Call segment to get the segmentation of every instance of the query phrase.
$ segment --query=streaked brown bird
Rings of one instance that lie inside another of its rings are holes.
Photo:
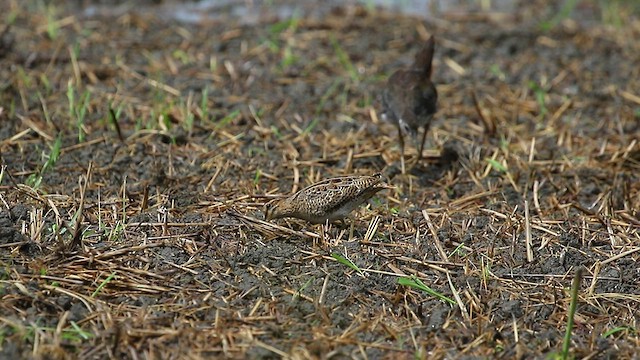
[[[267,204],[265,218],[268,220],[289,217],[299,218],[316,224],[337,221],[344,223],[344,219],[355,209],[371,198],[379,191],[393,187],[384,182],[381,174],[377,173],[372,176],[345,176],[326,179],[311,185],[285,198],[279,199]]]
[[[389,78],[383,94],[383,118],[396,124],[398,128],[401,156],[401,163],[402,173],[405,174],[404,137],[407,133],[411,135],[419,149],[417,162],[421,159],[426,137],[432,118],[436,111],[437,91],[431,80],[432,64],[435,42],[432,35],[422,50],[416,54],[414,62],[408,69],[397,70]],[[424,128],[421,143],[417,139],[417,132],[420,127]]]

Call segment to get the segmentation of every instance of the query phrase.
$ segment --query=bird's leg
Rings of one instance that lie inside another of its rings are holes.
[[[399,141],[401,156],[401,172],[404,176],[406,173],[405,166],[405,162],[404,143],[404,135],[403,137],[401,126],[398,126],[398,131]]]
[[[424,150],[424,146],[426,139],[427,134],[429,129],[429,123],[427,123],[424,127],[424,132],[423,132],[421,141],[418,145],[419,149],[417,158],[414,165],[418,163],[422,158],[423,150]]]
[[[418,156],[416,157],[416,161],[414,165],[417,165],[420,161],[422,158],[422,153],[424,150],[424,143],[426,139],[427,141],[427,128],[425,125],[424,131],[422,134],[422,141],[418,144]]]
[[[418,161],[422,158],[423,151],[424,149],[424,145],[426,140],[426,136],[428,131],[428,127],[426,126],[425,126],[421,142],[419,147],[418,158],[417,162]]]
[[[334,225],[335,223],[337,227],[338,226],[339,229],[343,229],[346,228],[346,219],[337,219],[333,221]]]
[[[321,245],[326,248],[330,241],[330,239],[331,223],[328,218],[325,222],[320,225]]]

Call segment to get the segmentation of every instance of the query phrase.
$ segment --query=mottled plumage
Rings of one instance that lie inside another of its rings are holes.
[[[266,220],[288,217],[303,219],[312,223],[324,223],[328,220],[331,221],[342,220],[347,217],[349,213],[368,200],[378,192],[384,189],[393,188],[382,181],[382,175],[378,173],[372,176],[346,176],[327,179],[311,185],[286,198],[276,200],[266,206]]]
[[[408,132],[417,144],[417,129],[423,126],[424,130],[421,143],[415,145],[419,148],[418,161],[421,157],[427,132],[432,118],[436,111],[437,93],[435,86],[431,81],[432,60],[434,52],[434,40],[432,36],[421,51],[416,54],[415,60],[410,68],[398,70],[390,76],[383,94],[383,103],[384,109],[383,118],[395,124],[398,128],[399,140],[401,151],[402,170],[404,174],[404,137]]]

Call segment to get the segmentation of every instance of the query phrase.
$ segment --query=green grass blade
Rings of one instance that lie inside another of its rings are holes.
[[[413,276],[410,278],[406,277],[402,277],[398,278],[398,284],[404,286],[411,287],[423,291],[428,294],[450,304],[455,305],[456,303],[454,300],[447,297],[440,293],[439,293],[425,285],[421,280]]]
[[[117,272],[114,272],[106,278],[91,295],[91,297],[94,297],[115,277],[116,273]]]
[[[572,282],[571,297],[570,305],[567,322],[567,326],[562,348],[561,359],[566,360],[569,356],[569,350],[571,342],[571,337],[574,324],[574,316],[576,311],[578,298],[578,294],[584,270],[581,266],[576,271],[574,278]]]
[[[332,253],[331,256],[339,262],[345,265],[358,272],[359,274],[364,275],[364,272],[354,263],[350,260],[343,256],[337,253]]]

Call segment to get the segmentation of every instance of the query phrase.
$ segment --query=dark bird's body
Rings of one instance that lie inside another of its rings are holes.
[[[376,174],[372,176],[344,176],[327,179],[311,185],[286,198],[277,200],[267,206],[266,215],[266,220],[288,217],[298,218],[314,223],[321,223],[337,221],[343,221],[354,210],[380,191],[392,187],[383,182],[381,174]]]
[[[402,154],[402,170],[404,174],[404,137],[408,132],[417,144],[417,132],[421,126],[424,130],[421,141],[417,146],[419,147],[418,160],[422,157],[424,144],[431,120],[437,109],[437,91],[431,80],[432,60],[434,52],[434,40],[432,36],[421,51],[417,53],[414,62],[410,68],[398,70],[390,76],[383,94],[384,118],[389,121],[395,123],[398,128],[400,146]]]

